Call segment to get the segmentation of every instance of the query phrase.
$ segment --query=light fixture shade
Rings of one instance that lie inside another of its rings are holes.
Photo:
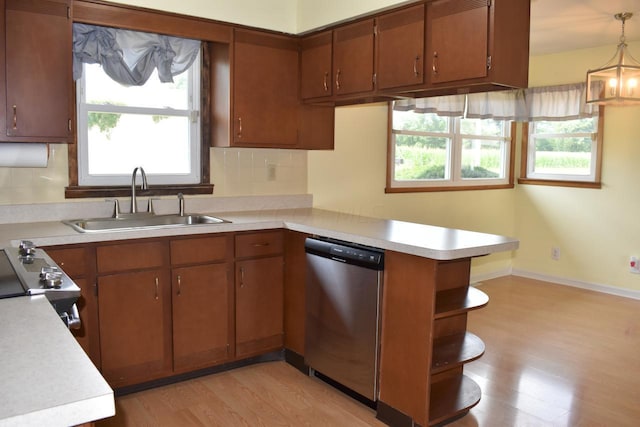
[[[608,66],[587,72],[587,103],[611,104],[612,103],[640,103],[640,64],[621,64],[617,64]]]
[[[602,67],[594,70],[587,71],[587,90],[586,103],[609,104],[631,104],[640,103],[640,65],[627,50],[627,44],[625,43],[624,28],[625,21],[631,18],[632,14],[627,12],[615,15],[616,19],[622,21],[622,32],[616,53],[610,61]]]

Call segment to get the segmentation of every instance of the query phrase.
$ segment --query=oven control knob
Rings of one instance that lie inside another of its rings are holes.
[[[36,247],[34,243],[31,241],[25,240],[20,242],[19,249],[19,254],[26,257],[35,255]]]
[[[40,280],[45,288],[60,288],[62,284],[62,280],[63,274],[61,270],[57,267],[53,266],[46,266],[42,268],[40,274]]]

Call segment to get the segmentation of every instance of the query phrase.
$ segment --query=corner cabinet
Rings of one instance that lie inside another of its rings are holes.
[[[431,89],[457,85],[470,85],[488,83],[500,86],[526,87],[528,82],[529,31],[529,0],[438,0],[427,3],[426,24],[427,31],[426,68]]]
[[[209,51],[212,67],[210,85],[213,89],[212,100],[213,146],[224,147],[310,149],[332,149],[334,141],[334,106],[303,105],[300,100],[299,87],[300,53],[299,39],[292,36],[235,28],[232,45],[211,43]]]
[[[488,297],[480,290],[469,287],[470,258],[448,261],[439,261],[388,251],[385,255],[385,272],[383,298],[380,379],[380,397],[378,407],[378,418],[392,425],[398,424],[398,416],[405,421],[407,417],[419,425],[436,425],[465,414],[480,401],[481,394],[479,386],[463,374],[464,364],[481,357],[484,352],[484,345],[480,338],[467,331],[467,313],[471,310],[483,307],[488,303]]]
[[[29,142],[73,142],[72,56],[71,51],[72,37],[71,0],[2,0],[1,12],[0,45],[2,49],[0,53],[0,141]]]

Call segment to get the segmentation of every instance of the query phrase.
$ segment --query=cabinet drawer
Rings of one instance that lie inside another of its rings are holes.
[[[97,248],[97,269],[99,273],[133,270],[162,267],[169,265],[169,252],[165,243],[156,241],[157,242],[151,242],[131,243],[102,246]]]
[[[85,248],[69,248],[67,249],[47,249],[46,252],[64,271],[68,275],[72,278],[76,278],[84,276],[86,263],[85,252]]]
[[[235,255],[239,258],[264,256],[280,254],[283,250],[283,237],[281,229],[276,231],[255,233],[241,234],[236,235],[235,240]]]
[[[209,237],[201,238],[174,240],[170,242],[171,265],[194,264],[223,261],[226,259],[227,253],[231,242],[228,236],[224,235],[222,236]]]

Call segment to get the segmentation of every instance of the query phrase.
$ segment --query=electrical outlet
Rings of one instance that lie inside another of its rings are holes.
[[[640,260],[635,256],[631,256],[629,260],[629,272],[632,273],[636,274],[640,274]]]
[[[267,180],[270,181],[275,181],[276,179],[276,164],[267,164]]]
[[[551,259],[557,261],[560,259],[560,248],[558,247],[552,247],[551,250]]]

